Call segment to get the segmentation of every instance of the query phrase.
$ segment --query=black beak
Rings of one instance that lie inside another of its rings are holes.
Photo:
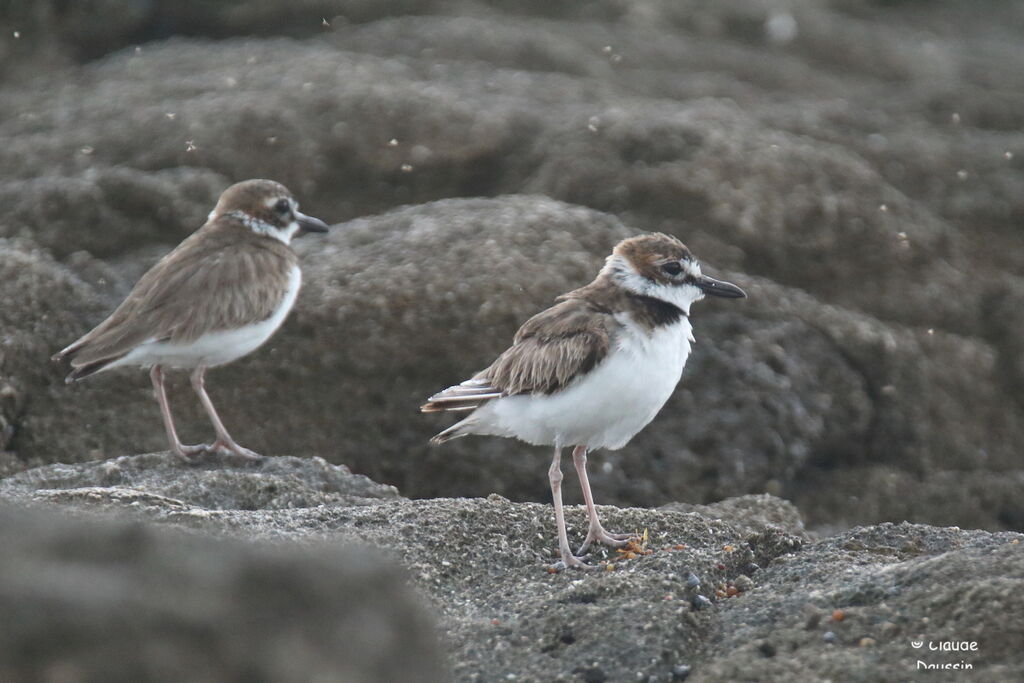
[[[328,225],[320,219],[300,213],[296,210],[295,217],[300,229],[298,233],[303,234],[312,232],[317,233],[326,233],[328,230]]]
[[[702,275],[696,279],[695,286],[702,290],[706,295],[727,298],[745,298],[746,294],[742,289],[733,284]]]

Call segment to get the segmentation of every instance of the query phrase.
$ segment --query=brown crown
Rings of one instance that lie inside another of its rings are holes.
[[[660,233],[652,233],[634,237],[621,241],[614,249],[613,253],[627,260],[639,274],[652,280],[660,282],[669,280],[661,269],[661,265],[669,261],[693,261],[694,257],[688,248],[679,240],[672,236]]]
[[[240,211],[252,217],[271,224],[277,224],[282,217],[271,208],[267,206],[267,199],[280,197],[293,198],[292,193],[283,185],[275,181],[263,179],[252,179],[237,183],[229,187],[222,193],[214,210],[216,215],[221,215],[234,211]]]

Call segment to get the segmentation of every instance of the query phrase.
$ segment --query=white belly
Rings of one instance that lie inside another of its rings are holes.
[[[121,359],[111,364],[108,368],[126,365],[152,366],[157,365],[175,368],[193,368],[201,365],[209,367],[225,364],[250,353],[263,344],[281,325],[293,306],[301,285],[301,270],[296,266],[292,272],[287,292],[280,305],[268,319],[240,328],[206,333],[188,344],[179,344],[161,341],[153,341],[141,344]]]
[[[470,419],[474,433],[516,437],[532,444],[564,446],[585,445],[592,448],[619,449],[655,417],[675,389],[690,351],[692,329],[686,317],[677,323],[649,333],[629,321],[616,346],[605,359],[585,376],[561,391],[550,395],[521,395],[498,399],[482,406]]]

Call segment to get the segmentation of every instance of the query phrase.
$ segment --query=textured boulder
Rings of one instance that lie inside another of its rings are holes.
[[[61,372],[48,361],[57,340],[71,337],[84,331],[87,320],[102,314],[102,299],[95,290],[53,259],[49,254],[30,243],[0,239],[0,330],[0,458],[0,471],[18,464],[11,451],[20,450],[16,441],[22,436],[26,421],[39,410],[50,413],[48,417],[40,417],[40,421],[72,419],[73,409],[62,415],[43,406],[54,406],[48,399],[59,385]]]
[[[379,554],[350,546],[309,548],[295,543],[253,543],[89,517],[87,521],[71,521],[62,515],[13,509],[6,504],[0,508],[0,541],[5,549],[0,558],[0,606],[5,616],[0,631],[0,672],[5,680],[266,680],[285,681],[340,680],[369,683],[383,681],[446,680],[445,668],[432,623],[421,601],[410,590],[401,571],[387,564]]]
[[[185,168],[145,173],[123,167],[98,171],[90,170],[79,175],[35,178],[0,182],[0,199],[8,209],[0,223],[0,235],[28,237],[47,247],[59,258],[80,250],[99,257],[109,257],[155,242],[177,242],[201,225],[227,183],[223,176],[205,170]]]
[[[205,455],[187,464],[171,453],[130,456],[78,465],[58,464],[35,468],[0,480],[0,495],[15,496],[35,495],[49,501],[82,495],[97,495],[103,489],[122,489],[141,497],[173,501],[181,506],[194,505],[209,509],[271,509],[325,505],[355,505],[399,499],[398,491],[390,486],[379,484],[361,475],[353,475],[345,466],[329,464],[320,458],[279,457],[266,459],[238,468],[225,468],[217,456]]]

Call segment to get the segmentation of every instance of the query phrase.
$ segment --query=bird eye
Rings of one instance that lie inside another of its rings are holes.
[[[662,267],[663,272],[671,276],[679,275],[682,271],[682,267],[680,263],[676,261],[665,263]]]
[[[285,214],[289,211],[291,207],[289,201],[286,199],[282,198],[275,203],[274,208],[277,212],[281,214]]]

